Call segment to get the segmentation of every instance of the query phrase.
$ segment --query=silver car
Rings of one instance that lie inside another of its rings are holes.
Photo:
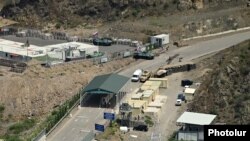
[[[175,105],[177,106],[181,106],[182,100],[181,99],[177,99]]]

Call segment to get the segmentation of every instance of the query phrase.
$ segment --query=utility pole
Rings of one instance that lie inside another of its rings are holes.
[[[28,37],[25,45],[27,49],[26,51],[27,51],[26,61],[28,62],[28,52],[29,42]]]
[[[26,60],[28,63],[28,45],[26,48],[27,53]]]
[[[48,66],[48,54],[46,49],[46,66]]]
[[[66,28],[65,30],[67,30],[67,25],[68,27],[67,23],[67,20],[65,20]]]

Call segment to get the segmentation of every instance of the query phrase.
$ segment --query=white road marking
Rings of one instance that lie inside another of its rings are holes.
[[[79,116],[81,115],[77,116],[77,118],[89,118],[85,116]]]
[[[89,133],[90,131],[91,130],[87,130],[81,129],[80,132],[84,132]]]

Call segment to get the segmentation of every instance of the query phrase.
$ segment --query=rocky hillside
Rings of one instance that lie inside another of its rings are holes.
[[[204,112],[218,115],[217,122],[225,123],[230,124],[250,124],[250,108],[250,64],[250,40],[242,43],[224,51],[208,59],[202,61],[201,64],[208,64],[206,68],[210,70],[208,74],[202,78],[203,82],[201,86],[196,93],[193,103],[189,105],[192,111],[200,112]]]
[[[113,21],[125,18],[125,19],[130,17],[135,18],[156,15],[161,16],[175,13],[179,11],[186,11],[192,9],[201,9],[220,8],[232,7],[245,4],[245,0],[182,0],[13,0],[0,0],[3,8],[1,12],[5,17],[9,17],[24,24],[28,25],[39,26],[43,25],[48,22],[56,23],[59,25],[66,24],[71,27],[74,27],[80,24],[84,21],[93,22],[93,23],[107,21]],[[14,6],[9,4],[14,3]]]
[[[56,30],[59,31],[65,31],[71,35],[88,37],[98,30],[100,36],[105,36],[119,38],[129,38],[135,40],[139,40],[144,42],[148,42],[148,37],[154,34],[169,33],[171,34],[171,40],[178,40],[184,38],[200,35],[215,33],[227,30],[235,29],[243,27],[250,26],[250,11],[246,4],[246,0],[15,0],[1,0],[4,7],[0,12],[0,16],[12,19],[19,22],[19,26],[30,28],[37,28],[47,32]]]

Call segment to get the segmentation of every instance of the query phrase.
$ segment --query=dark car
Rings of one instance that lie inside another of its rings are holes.
[[[112,39],[108,38],[95,38],[94,40],[93,38],[93,43],[94,45],[103,46],[111,46],[113,42]]]
[[[189,86],[193,84],[193,81],[186,79],[187,80],[182,80],[181,82],[181,86],[185,87],[183,86]]]
[[[185,95],[182,93],[180,94],[178,94],[177,99],[181,99],[183,101],[187,100],[185,99]]]
[[[133,58],[136,59],[145,59],[150,60],[154,59],[154,54],[147,52],[136,52],[133,54]]]
[[[148,126],[146,125],[140,125],[136,126],[132,129],[134,130],[141,131],[146,131],[144,132],[148,131]]]

